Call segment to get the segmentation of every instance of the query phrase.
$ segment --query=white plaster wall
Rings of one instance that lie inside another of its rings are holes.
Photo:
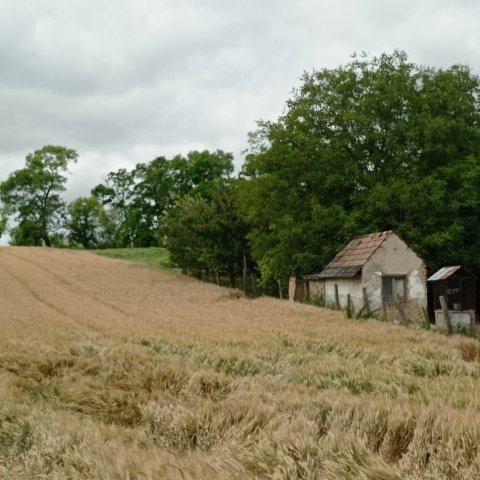
[[[475,311],[449,311],[450,318],[452,326],[461,326],[465,327],[470,328],[471,318],[475,315]],[[447,326],[445,320],[444,315],[442,310],[435,310],[435,323],[437,326],[446,328]]]
[[[375,311],[379,310],[382,306],[382,271],[374,271],[369,278],[362,272],[362,278],[361,283],[362,289],[366,287],[369,303],[369,307],[371,311]]]
[[[420,302],[426,301],[427,295],[427,291],[425,273],[421,273],[425,270],[424,268],[420,270],[416,270],[412,271],[408,278],[408,295],[409,299],[416,300]]]
[[[370,307],[374,312],[382,307],[382,275],[396,275],[405,276],[407,280],[407,286],[408,302],[415,302],[419,307],[426,308],[427,302],[426,269],[423,260],[414,252],[397,235],[393,234],[385,240],[372,256],[367,261],[362,269],[361,286],[366,288],[370,303]]]
[[[336,279],[325,279],[325,297],[327,304],[335,305],[335,284],[337,284],[338,288],[340,307],[344,309],[348,304],[348,294],[350,294],[352,303],[356,311],[358,311],[363,307],[362,290],[360,278],[340,278]]]

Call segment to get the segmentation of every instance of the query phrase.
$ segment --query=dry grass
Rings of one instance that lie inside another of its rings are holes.
[[[9,479],[319,479],[480,479],[480,347],[473,340],[410,330],[372,321],[347,320],[339,313],[266,298],[255,300],[232,297],[226,290],[174,274],[78,252],[37,249],[0,249],[0,478]]]

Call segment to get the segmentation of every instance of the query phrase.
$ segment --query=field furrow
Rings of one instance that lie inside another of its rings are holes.
[[[342,313],[268,298],[248,299],[225,289],[176,274],[147,268],[133,263],[103,258],[85,252],[27,248],[2,248],[0,258],[0,478],[5,479],[223,479],[478,479],[480,475],[480,344],[467,338],[409,329],[373,321],[347,320]]]

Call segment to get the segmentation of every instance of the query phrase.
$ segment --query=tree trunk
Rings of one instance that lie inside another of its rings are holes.
[[[231,271],[230,274],[230,284],[231,288],[236,288],[236,279],[235,272]]]
[[[255,273],[251,273],[250,275],[251,279],[252,287],[255,298],[256,297],[258,296],[256,281],[256,277]]]
[[[46,247],[51,247],[51,242],[48,233],[47,224],[47,220],[43,214],[42,214],[40,218],[41,226],[41,235]]]

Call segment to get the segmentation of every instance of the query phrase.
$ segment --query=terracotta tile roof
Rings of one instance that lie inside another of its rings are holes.
[[[381,245],[385,240],[391,236],[393,232],[391,230],[386,232],[375,233],[360,237],[353,240],[342,250],[335,257],[319,275],[320,278],[351,277],[355,276],[361,269],[366,262],[371,256]]]

